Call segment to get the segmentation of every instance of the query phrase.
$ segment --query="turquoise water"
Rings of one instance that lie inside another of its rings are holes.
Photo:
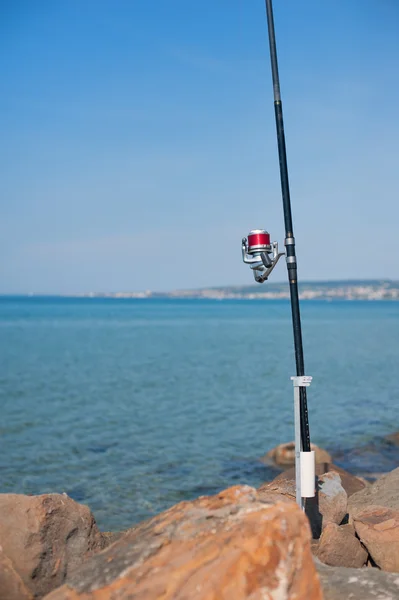
[[[272,446],[293,438],[292,384],[289,377],[294,374],[290,307],[287,301],[125,300],[102,299],[0,298],[0,401],[2,406],[0,468],[0,492],[37,493],[63,491],[91,507],[102,530],[121,530],[183,499],[214,492],[237,482],[257,485],[273,474],[257,460]],[[315,379],[309,391],[309,415],[312,441],[338,452],[358,446],[398,429],[399,302],[315,302],[302,303],[306,370]]]

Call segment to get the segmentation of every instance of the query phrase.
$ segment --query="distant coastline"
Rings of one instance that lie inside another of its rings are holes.
[[[231,286],[194,289],[184,289],[161,292],[149,290],[134,292],[125,291],[115,292],[87,292],[79,294],[59,294],[57,296],[83,298],[88,298],[149,299],[153,298],[164,299],[180,299],[253,300],[270,300],[289,299],[289,287],[287,282],[280,283],[267,283],[263,285]],[[399,301],[399,281],[385,280],[345,280],[339,281],[302,282],[299,284],[300,300],[322,300],[329,301],[338,300]],[[33,297],[40,296],[40,294],[25,294]]]

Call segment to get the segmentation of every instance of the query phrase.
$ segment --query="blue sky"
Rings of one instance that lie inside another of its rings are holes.
[[[252,274],[241,261],[240,240],[251,228],[266,227],[282,243],[284,233],[264,0],[205,0],[201,3],[184,0],[1,0],[0,11],[0,293],[72,293],[77,292],[183,288],[252,283]],[[379,277],[399,278],[398,228],[399,224],[399,7],[398,0],[274,0],[274,8],[294,220],[300,278],[308,280]],[[286,276],[284,261],[275,269],[274,280],[283,282]]]

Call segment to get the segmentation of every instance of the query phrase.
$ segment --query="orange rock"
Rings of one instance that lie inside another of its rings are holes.
[[[267,463],[273,463],[283,467],[295,465],[295,442],[289,442],[278,445],[261,458],[261,461]],[[315,453],[315,459],[316,463],[332,463],[332,456],[325,450],[311,443],[311,448]]]
[[[61,587],[46,596],[46,600],[144,600],[273,600],[322,600],[322,593],[310,550],[310,532],[306,518],[295,503],[278,502],[274,504],[261,502],[255,490],[246,486],[235,486],[215,496],[200,498],[192,502],[183,502],[131,530],[107,549],[91,558]]]
[[[22,580],[15,570],[11,561],[0,549],[0,600],[33,600],[33,596],[27,589]]]
[[[27,588],[37,597],[42,596],[63,583],[67,575],[80,565],[85,557],[95,550],[104,548],[106,544],[88,507],[77,503],[66,495],[60,494],[48,494],[36,496],[28,496],[16,494],[0,494],[0,544]]]
[[[389,441],[390,442],[395,445],[399,445],[399,432],[395,432],[391,434],[386,436],[385,435],[385,440]]]
[[[264,498],[270,497],[270,494],[275,494],[283,497],[289,500],[295,501],[296,497],[296,493],[295,470],[293,473],[293,477],[285,477],[288,471],[281,474],[271,481],[263,484],[257,490],[259,495],[262,499]],[[291,474],[291,469],[289,473]]]
[[[399,572],[399,511],[381,506],[372,506],[357,513],[353,520],[356,531],[360,539],[370,554],[375,563],[383,570],[393,572]]]
[[[316,556],[324,563],[331,566],[341,566],[346,567],[359,568],[365,565],[367,560],[368,554],[367,552],[356,537],[354,528],[350,525],[339,526],[334,523],[328,523],[323,530],[317,549],[315,551]]]
[[[366,487],[350,497],[348,504],[348,512],[351,518],[355,518],[358,513],[371,506],[382,506],[396,510],[399,510],[399,467],[392,471],[383,475],[372,484]]]

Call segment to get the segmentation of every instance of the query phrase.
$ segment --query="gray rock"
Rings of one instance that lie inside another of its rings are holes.
[[[321,583],[323,588],[324,600],[398,600],[399,596],[399,574],[383,572],[375,568],[365,568],[359,569],[340,567],[330,567],[322,563],[314,558]]]

